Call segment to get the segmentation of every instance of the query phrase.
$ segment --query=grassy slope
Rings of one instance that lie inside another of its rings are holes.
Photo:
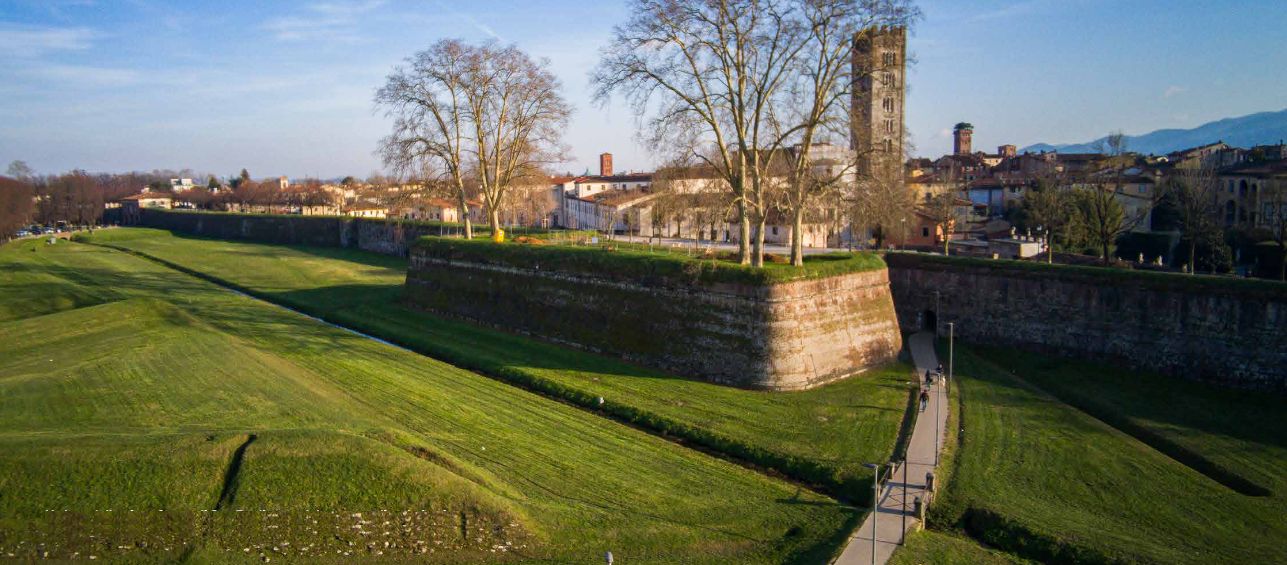
[[[982,348],[979,354],[1072,405],[1089,407],[1093,414],[1102,411],[1125,417],[1129,421],[1248,479],[1272,492],[1275,499],[1287,498],[1287,408],[1280,397],[1234,390],[1096,363],[1082,362],[1016,351]]]
[[[972,540],[954,535],[931,530],[925,530],[909,534],[905,545],[899,548],[888,563],[892,565],[1021,565],[1030,562],[1006,553],[985,548]]]
[[[94,236],[94,241],[127,247],[219,278],[291,306],[384,336],[454,364],[495,374],[510,371],[549,380],[591,398],[598,397],[779,454],[822,467],[863,496],[870,477],[858,462],[888,459],[906,405],[907,367],[897,365],[810,391],[784,393],[742,390],[674,377],[607,358],[438,317],[398,305],[407,263],[403,259],[344,249],[292,247],[180,237],[158,230],[106,230]]]
[[[1098,556],[1127,561],[1170,563],[1249,562],[1282,562],[1280,550],[1287,536],[1281,499],[1248,497],[1236,493],[1117,430],[1017,380],[1000,367],[958,345],[956,371],[963,395],[965,436],[946,493],[933,512],[939,523],[954,524],[973,509],[990,511],[1012,525],[1083,550],[1082,557]],[[972,531],[990,544],[1010,549],[1021,540],[991,521],[986,532]],[[1235,411],[1238,405],[1190,399],[1189,406],[1200,404],[1203,411]],[[1121,392],[1121,388],[1106,386],[1096,393],[1108,397]],[[1192,428],[1187,433],[1196,438],[1212,432]],[[1282,430],[1265,432],[1280,436]]]
[[[25,291],[0,297],[11,318],[0,327],[0,547],[37,556],[36,543],[88,553],[151,539],[143,554],[169,560],[186,544],[200,545],[196,558],[220,560],[239,547],[251,558],[286,540],[296,542],[282,553],[344,560],[345,552],[384,551],[367,540],[395,540],[394,557],[422,547],[468,562],[495,558],[491,545],[509,542],[526,558],[593,559],[607,548],[632,561],[781,562],[827,551],[853,513],[825,498],[491,380],[276,309],[124,253],[81,245],[22,242],[0,248],[0,285]],[[252,434],[228,509],[251,512],[204,513],[223,497],[223,477],[233,453]],[[34,283],[52,295],[66,290],[104,304],[82,308],[71,298],[20,306]]]

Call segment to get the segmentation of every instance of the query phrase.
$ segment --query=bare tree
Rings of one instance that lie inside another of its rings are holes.
[[[739,258],[742,263],[762,264],[763,229],[756,231],[754,258],[748,244],[751,240],[751,213],[762,227],[767,210],[764,191],[765,169],[781,146],[781,135],[771,126],[771,102],[789,76],[802,47],[797,38],[804,33],[793,16],[794,7],[786,0],[635,0],[627,7],[632,16],[626,23],[617,26],[592,77],[597,86],[596,99],[605,104],[613,94],[623,94],[640,117],[652,113],[644,128],[653,147],[680,147],[713,169],[726,182],[739,224]]]
[[[1076,200],[1080,219],[1084,225],[1090,244],[1098,248],[1104,265],[1110,265],[1112,247],[1120,236],[1132,230],[1148,217],[1148,210],[1128,215],[1118,195],[1125,195],[1126,171],[1134,161],[1134,155],[1127,151],[1126,136],[1119,131],[1111,133],[1105,138],[1100,151],[1104,156],[1101,162],[1101,173],[1106,175],[1102,180],[1092,179],[1078,187]]]
[[[409,58],[407,67],[400,67],[387,77],[386,85],[376,92],[376,103],[385,106],[387,115],[394,117],[393,133],[381,140],[380,152],[386,165],[400,172],[417,171],[428,181],[435,170],[440,172],[439,178],[451,187],[464,227],[464,238],[473,238],[473,229],[469,216],[466,183],[467,169],[473,165],[467,159],[467,145],[470,140],[470,119],[467,89],[481,87],[467,83],[471,78],[471,66],[477,64],[480,48],[467,45],[458,40],[450,39],[441,41]]]
[[[468,223],[468,179],[473,178],[484,205],[494,235],[502,234],[500,216],[507,192],[520,180],[539,173],[544,165],[561,159],[560,136],[570,117],[571,109],[558,92],[560,85],[545,61],[535,61],[515,46],[500,47],[491,42],[477,47],[454,40],[444,40],[408,59],[408,67],[396,69],[378,92],[375,100],[395,117],[394,132],[383,140],[380,147],[386,163],[399,168],[436,166],[455,187],[461,214]],[[467,222],[466,235],[473,235]]]
[[[6,177],[0,177],[0,241],[5,241],[12,237],[17,229],[27,225],[31,221],[34,208],[34,192],[32,186],[24,180]]]
[[[842,200],[851,229],[870,230],[875,237],[875,246],[880,249],[895,231],[904,229],[907,220],[911,218],[915,205],[912,193],[906,187],[900,156],[882,154],[872,154],[873,162],[870,175],[864,175],[856,182],[853,192]]]
[[[965,219],[958,211],[958,196],[963,191],[967,184],[963,176],[952,175],[944,189],[930,196],[929,200],[922,206],[922,211],[934,224],[938,233],[942,234],[944,255],[948,255],[950,250],[950,241],[955,230]]]
[[[1271,240],[1277,244],[1279,252],[1279,266],[1278,279],[1282,281],[1287,280],[1287,182],[1280,180],[1276,182],[1267,182],[1262,184],[1262,197],[1261,201],[1263,206],[1261,220],[1269,231]]]
[[[1076,212],[1074,198],[1074,193],[1064,190],[1058,174],[1051,170],[1050,174],[1038,178],[1036,185],[1024,198],[1023,206],[1027,210],[1031,224],[1036,224],[1040,230],[1044,231],[1047,263],[1053,263],[1053,252],[1057,237],[1065,244],[1069,243],[1071,230]]]
[[[1196,273],[1196,257],[1198,242],[1210,240],[1214,236],[1218,236],[1220,231],[1218,220],[1218,201],[1219,186],[1214,169],[1209,166],[1178,167],[1166,180],[1164,187],[1165,194],[1171,197],[1174,203],[1181,229],[1188,241],[1189,273]]]

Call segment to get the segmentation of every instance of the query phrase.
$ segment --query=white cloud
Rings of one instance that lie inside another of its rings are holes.
[[[1171,98],[1174,96],[1188,91],[1188,88],[1186,87],[1176,85],[1172,85],[1167,87],[1163,93],[1163,98]]]
[[[1034,12],[1039,8],[1048,3],[1046,0],[1028,0],[1007,5],[1001,8],[989,11],[976,13],[966,18],[963,23],[971,24],[991,20],[1007,18],[1012,16],[1030,14]]]
[[[356,31],[356,26],[362,16],[376,10],[384,4],[384,0],[366,0],[358,2],[323,2],[310,5],[304,14],[274,19],[264,23],[263,28],[273,34],[276,39],[283,41],[326,41],[352,43],[360,41],[361,37]]]
[[[0,52],[16,57],[27,58],[38,57],[49,52],[62,51],[81,51],[90,48],[93,40],[96,36],[95,32],[87,28],[80,27],[68,28],[0,25]]]
[[[23,71],[28,75],[47,80],[60,83],[65,86],[76,87],[119,87],[137,83],[141,76],[139,72],[130,69],[74,65],[42,65]]]

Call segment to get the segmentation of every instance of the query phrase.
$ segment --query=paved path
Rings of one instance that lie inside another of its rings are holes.
[[[940,380],[932,387],[928,406],[919,416],[909,444],[905,486],[903,465],[899,465],[883,487],[877,512],[870,514],[856,531],[835,563],[841,565],[872,564],[873,518],[876,523],[876,564],[886,563],[902,539],[904,518],[903,505],[906,501],[906,525],[909,530],[917,524],[912,513],[914,497],[924,496],[926,473],[934,469],[936,454],[941,446],[948,416],[948,404],[943,384]],[[934,349],[934,335],[923,331],[910,337],[910,348],[921,384],[926,371],[936,369],[938,362]]]

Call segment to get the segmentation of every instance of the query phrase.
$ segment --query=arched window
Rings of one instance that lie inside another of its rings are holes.
[[[1245,179],[1240,182],[1239,187],[1239,197],[1244,197],[1247,195],[1248,187],[1247,181]]]

